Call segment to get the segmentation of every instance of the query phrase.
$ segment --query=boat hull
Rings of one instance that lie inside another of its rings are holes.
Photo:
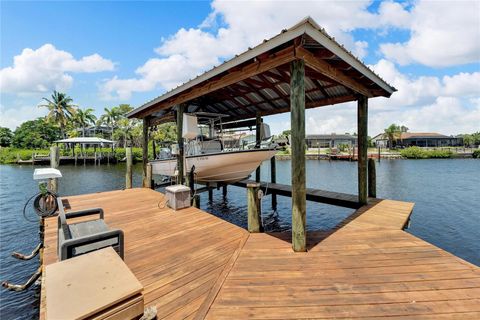
[[[255,149],[257,150],[249,150],[192,156],[185,157],[185,172],[189,172],[194,165],[195,178],[197,182],[227,182],[231,183],[245,179],[264,161],[269,159],[275,155],[276,150]],[[166,160],[156,160],[151,162],[153,174],[168,176],[175,176],[177,159],[168,159]]]

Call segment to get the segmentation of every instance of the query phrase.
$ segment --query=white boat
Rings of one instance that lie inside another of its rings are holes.
[[[194,176],[196,182],[207,183],[214,183],[223,182],[232,183],[245,179],[264,161],[269,159],[275,155],[276,151],[270,148],[260,148],[260,142],[256,149],[236,150],[224,148],[224,139],[217,137],[215,130],[215,120],[221,120],[222,115],[207,113],[198,113],[194,114],[184,114],[183,121],[184,122],[182,136],[186,140],[185,147],[184,174],[186,175],[194,168]],[[168,150],[160,150],[163,155],[159,160],[155,160],[151,162],[153,174],[172,177],[177,175],[177,159],[171,155],[177,152],[177,146],[173,144],[171,152]],[[208,125],[209,132],[208,137],[204,136],[199,130],[199,126],[202,122]],[[262,123],[262,131],[264,136],[266,135],[270,136],[268,125]]]
[[[275,155],[276,150],[262,149],[253,149],[249,150],[245,150],[215,153],[187,156],[185,158],[185,175],[195,166],[194,172],[196,181],[212,183],[217,182],[226,182],[233,183],[245,179],[264,161],[269,159]],[[173,158],[174,159],[156,160],[152,161],[152,173],[165,176],[175,176],[177,167],[177,159]]]

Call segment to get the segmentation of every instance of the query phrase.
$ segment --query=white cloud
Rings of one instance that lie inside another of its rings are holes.
[[[155,90],[168,90],[221,63],[224,59],[229,58],[279,33],[282,29],[293,25],[307,16],[311,16],[317,21],[339,42],[362,59],[368,54],[368,43],[364,41],[355,41],[349,31],[359,28],[400,27],[405,26],[408,12],[400,5],[393,3],[386,3],[381,5],[379,14],[373,14],[366,9],[372,2],[365,0],[361,1],[321,1],[289,2],[265,1],[250,2],[230,1],[213,1],[212,6],[213,11],[198,28],[182,29],[164,41],[155,51],[160,57],[150,59],[135,71],[136,77],[126,79],[112,78],[104,82],[101,91],[104,98],[112,98],[129,99],[133,92],[142,92]]]
[[[3,93],[19,93],[46,92],[54,89],[59,90],[65,90],[71,87],[73,82],[73,78],[69,73],[90,73],[104,71],[110,71],[114,69],[114,64],[109,60],[103,58],[97,54],[83,57],[77,61],[69,52],[56,49],[52,44],[46,44],[35,50],[28,48],[24,49],[20,54],[14,57],[13,66],[7,67],[0,70],[0,88]]]
[[[480,72],[467,73],[463,72],[452,76],[436,77],[409,77],[399,71],[392,62],[380,60],[377,64],[371,67],[397,88],[398,92],[394,93],[391,98],[375,98],[369,100],[369,134],[373,136],[383,131],[389,124],[394,123],[405,125],[413,132],[430,131],[446,134],[454,134],[478,131],[480,120],[480,92],[478,88],[480,81]],[[356,132],[356,103],[347,103],[328,107],[324,107],[307,111],[307,133]]]
[[[101,88],[104,98],[130,99],[132,93],[171,89],[230,57],[247,49],[276,34],[283,28],[291,26],[306,16],[310,16],[323,26],[338,41],[361,58],[368,55],[369,46],[367,41],[356,41],[350,32],[359,28],[376,29],[379,33],[388,32],[390,28],[411,29],[411,36],[409,42],[382,46],[383,53],[389,58],[402,63],[418,62],[428,65],[441,65],[442,58],[448,59],[447,65],[473,61],[478,54],[479,13],[464,3],[458,6],[436,2],[414,2],[411,7],[407,4],[388,1],[380,3],[377,15],[368,11],[371,1],[322,1],[288,2],[266,1],[251,2],[225,1],[212,1],[212,12],[198,28],[182,29],[162,42],[155,51],[159,56],[150,59],[137,69],[134,77],[123,79],[115,77],[105,81]],[[391,60],[382,59],[372,68],[399,90],[390,99],[382,98],[372,99],[370,103],[370,133],[374,134],[381,131],[393,121],[410,126],[412,130],[433,130],[448,134],[469,131],[474,125],[465,121],[459,114],[476,119],[478,112],[478,90],[476,86],[480,81],[480,72],[462,73],[446,77],[410,75],[402,74]],[[325,107],[307,111],[307,133],[356,132],[356,109],[355,102],[331,107]],[[272,132],[278,133],[284,130],[289,123],[288,117],[280,116],[268,117],[272,122]],[[430,125],[425,125],[429,112],[433,112],[436,118]],[[452,112],[450,116],[446,113],[448,103],[452,105]]]
[[[11,107],[7,108],[2,104],[0,107],[0,127],[7,127],[13,130],[25,121],[35,119],[46,115],[48,111],[44,108],[38,108],[35,103],[34,106],[28,105],[18,105]]]
[[[449,66],[476,62],[480,61],[480,1],[420,1],[412,8],[410,26],[411,38],[406,42],[381,44],[381,52],[389,59],[403,65],[411,63],[420,63],[424,65],[436,67]],[[404,22],[398,22],[402,25],[408,25],[408,18],[401,18]]]

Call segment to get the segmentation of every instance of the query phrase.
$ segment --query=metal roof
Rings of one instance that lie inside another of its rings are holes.
[[[71,143],[90,144],[114,144],[115,142],[113,141],[100,138],[96,137],[74,137],[76,138],[71,138],[54,141],[56,143]]]
[[[307,17],[295,25],[272,38],[218,66],[133,110],[127,116],[141,118],[150,117],[153,123],[157,122],[174,121],[173,112],[176,104],[187,103],[187,112],[203,111],[228,114],[231,121],[253,117],[258,113],[265,115],[280,113],[289,111],[290,77],[289,62],[298,59],[306,60],[305,75],[306,109],[326,105],[356,100],[358,92],[370,97],[381,96],[389,97],[396,90],[382,79],[351,53],[331,37],[311,18]]]

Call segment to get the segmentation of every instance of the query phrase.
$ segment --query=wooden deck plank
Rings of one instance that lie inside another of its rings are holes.
[[[475,304],[480,298],[480,272],[478,268],[431,245],[403,231],[413,208],[413,204],[388,200],[374,200],[370,205],[362,207],[332,232],[320,232],[308,233],[309,251],[305,253],[292,253],[289,234],[252,234],[247,242],[207,315],[207,319],[233,318],[238,319],[304,319],[395,317],[413,318],[424,317],[455,318],[457,313],[462,317],[473,318],[480,310]]]
[[[101,206],[105,211],[105,219],[109,226],[122,229],[125,233],[125,262],[143,285],[146,305],[157,305],[158,319],[327,319],[331,318],[448,319],[476,319],[480,317],[480,269],[404,231],[413,208],[413,203],[389,200],[370,199],[370,204],[362,207],[332,230],[309,232],[307,239],[308,253],[292,253],[290,232],[267,234],[251,234],[240,228],[195,208],[189,208],[175,212],[164,207],[165,199],[163,195],[148,189],[133,189],[69,197],[67,202],[74,210]],[[44,264],[56,262],[56,218],[46,220]],[[336,197],[342,201],[350,198],[325,191],[322,196]],[[42,293],[41,312],[44,313],[44,297]]]
[[[132,189],[126,190],[67,197],[70,210],[77,210],[95,207],[104,208],[106,222],[110,227],[122,229],[125,234],[125,262],[144,287],[145,302],[147,306],[153,305],[157,307],[159,319],[166,317],[175,318],[190,316],[198,310],[232,255],[238,249],[240,240],[249,236],[247,231],[195,208],[174,211],[164,206],[164,198],[162,194],[149,189]],[[50,264],[57,261],[56,248],[56,218],[46,219],[44,264]],[[44,307],[40,311],[44,314]]]

